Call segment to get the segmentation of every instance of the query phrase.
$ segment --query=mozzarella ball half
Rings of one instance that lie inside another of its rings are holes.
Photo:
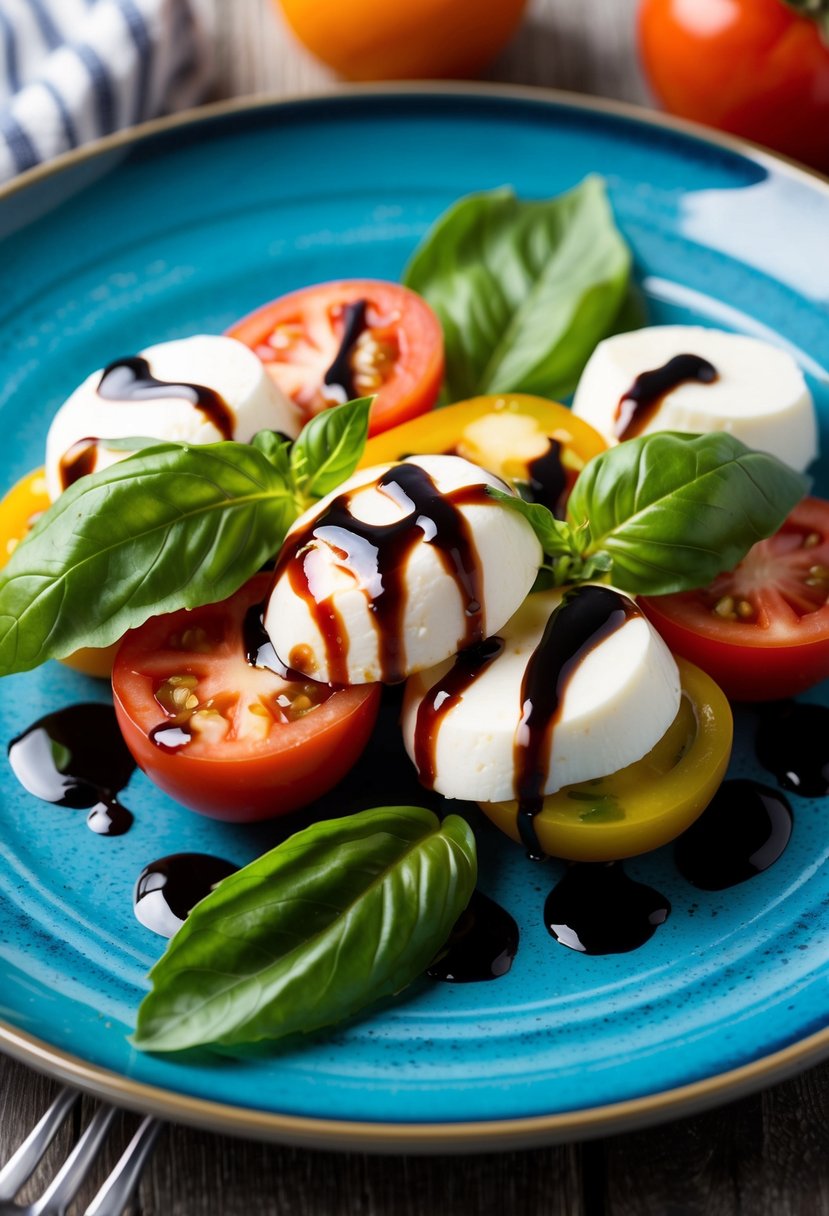
[[[677,666],[665,643],[628,597],[614,591],[623,610],[622,623],[583,649],[563,679],[557,682],[558,651],[546,649],[544,662],[562,701],[551,727],[551,745],[542,749],[544,769],[543,794],[553,793],[564,786],[613,773],[647,754],[675,719],[680,703],[680,680]],[[497,634],[504,644],[498,655],[485,665],[436,724],[431,740],[423,738],[424,718],[418,719],[422,704],[440,706],[445,690],[450,687],[454,659],[411,677],[406,686],[402,722],[405,747],[416,766],[425,745],[433,768],[433,788],[445,796],[486,802],[520,797],[521,740],[526,741],[523,683],[528,666],[541,641],[551,617],[562,601],[561,590],[532,594]]]
[[[617,408],[642,374],[655,371],[680,355],[696,355],[713,365],[717,378],[711,382],[689,379],[666,391],[651,412],[641,408],[642,434],[668,430],[697,433],[728,431],[752,448],[772,453],[795,469],[804,470],[818,455],[818,434],[813,400],[803,375],[792,356],[784,350],[753,337],[697,326],[661,326],[616,335],[600,342],[584,370],[573,401],[573,411],[610,439],[620,438]]]
[[[98,393],[104,369],[91,374],[59,409],[49,429],[46,447],[46,473],[48,490],[53,502],[73,479],[66,466],[76,450],[84,456],[83,473],[101,469],[129,456],[131,452],[108,448],[105,439],[139,437],[198,444],[216,442],[227,437],[195,403],[176,395],[116,400]],[[272,429],[295,437],[302,425],[296,408],[269,377],[259,359],[242,342],[220,335],[200,335],[154,345],[141,352],[154,378],[174,385],[191,384],[213,389],[230,409],[232,438],[246,443],[261,429]]]
[[[507,488],[497,477],[456,456],[422,456],[360,472],[304,514],[288,533],[264,616],[264,626],[281,661],[320,681],[355,684],[384,680],[394,682],[452,655],[469,640],[470,626],[477,624],[481,637],[502,627],[530,591],[543,556],[533,529],[521,515],[487,495],[485,487]],[[453,563],[456,530],[472,579],[459,577]],[[364,540],[348,534],[351,519]],[[398,476],[401,485],[383,485],[384,479]]]

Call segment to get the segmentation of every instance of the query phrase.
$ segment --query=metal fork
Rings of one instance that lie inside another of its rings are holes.
[[[14,1198],[34,1172],[54,1137],[80,1097],[78,1092],[64,1089],[0,1172],[0,1216],[64,1216],[88,1175],[118,1110],[112,1106],[102,1106],[96,1112],[74,1147],[42,1195],[31,1204],[17,1204]],[[119,1216],[130,1201],[144,1166],[152,1151],[162,1124],[157,1120],[148,1116],[143,1121],[116,1165],[91,1203],[85,1210],[84,1216]]]

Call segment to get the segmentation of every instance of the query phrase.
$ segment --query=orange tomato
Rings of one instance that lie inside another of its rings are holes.
[[[816,20],[799,15],[782,0],[642,0],[639,11],[639,47],[644,68],[655,95],[669,111],[761,143],[825,172],[829,172],[829,50]]]
[[[519,25],[527,0],[397,0],[396,4],[382,0],[278,0],[285,18],[297,38],[318,58],[346,78],[363,81],[389,79],[444,78],[472,76],[498,53]]]

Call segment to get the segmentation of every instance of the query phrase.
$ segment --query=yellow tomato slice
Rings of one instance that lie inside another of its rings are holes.
[[[33,526],[37,519],[51,504],[46,485],[44,469],[37,469],[26,475],[12,487],[0,502],[0,568],[6,564],[17,546]],[[117,643],[102,649],[87,648],[77,651],[63,660],[66,665],[85,674],[109,679],[115,653],[118,647]]]
[[[26,475],[16,483],[0,501],[0,568],[6,564],[19,543],[29,531],[39,517],[50,505],[50,500],[47,490],[44,469],[36,469]]]
[[[516,480],[525,480],[529,464],[548,450],[550,437],[561,443],[561,462],[577,473],[587,461],[605,449],[606,441],[598,432],[560,403],[525,394],[481,396],[430,412],[369,439],[359,467],[363,468],[400,459],[409,455],[451,452],[469,459],[501,477]]]
[[[723,780],[731,752],[734,725],[727,697],[703,671],[682,660],[677,660],[682,683],[682,698],[679,713],[666,734],[644,758],[609,776],[564,788],[546,797],[533,825],[544,853],[568,860],[602,862],[622,859],[658,848],[681,834],[700,816]],[[520,843],[517,821],[517,801],[479,804],[487,816],[512,839]]]

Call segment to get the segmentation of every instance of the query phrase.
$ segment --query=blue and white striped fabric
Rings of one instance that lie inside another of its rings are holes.
[[[121,128],[202,100],[210,78],[210,42],[202,0],[0,0],[0,182],[68,149]]]

